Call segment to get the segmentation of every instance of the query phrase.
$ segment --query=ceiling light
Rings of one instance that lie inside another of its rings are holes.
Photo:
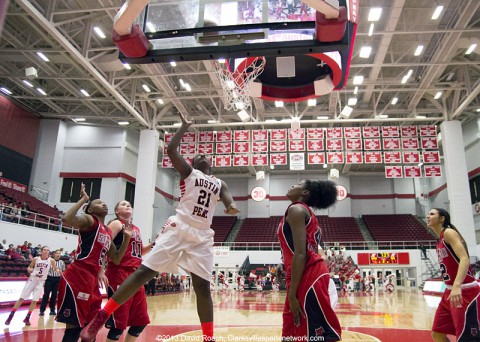
[[[179,79],[179,82],[182,87],[186,87],[185,86],[186,83],[182,80],[184,79]]]
[[[26,85],[31,88],[33,88],[33,84],[26,80],[21,81]]]
[[[90,96],[88,92],[86,90],[82,89],[80,91],[84,96],[89,97]]]
[[[394,97],[391,102],[392,105],[395,105],[398,101],[398,97]]]
[[[372,49],[372,47],[368,46],[363,46],[360,50],[359,57],[362,58],[368,58],[370,56]]]
[[[408,70],[407,74],[408,79],[413,73],[413,69],[409,69],[409,72]]]
[[[292,122],[292,119],[290,118],[285,118],[279,121],[283,122]]]
[[[451,81],[452,79],[455,75],[455,74],[454,72],[450,72],[446,79],[446,81]]]
[[[237,114],[241,120],[243,122],[248,121],[250,118],[249,114],[244,110],[242,110],[237,113]]]
[[[372,36],[373,34],[374,29],[374,25],[375,24],[371,23],[369,28],[368,35],[368,36]]]
[[[426,117],[427,116],[420,115],[416,115],[416,118],[419,119],[425,119]]]
[[[149,31],[152,32],[156,32],[156,28],[155,27],[152,23],[153,22],[147,22],[146,25]]]
[[[355,106],[357,103],[357,98],[349,98],[348,101],[348,106]]]
[[[83,122],[87,120],[84,118],[76,118],[74,119],[73,120],[73,121],[78,122]]]
[[[177,65],[175,61],[171,61],[170,63],[172,67],[176,67]]]
[[[317,116],[317,119],[320,120],[326,120],[330,118],[327,116]]]
[[[269,123],[276,122],[278,121],[275,119],[267,119],[266,118],[265,123]]]
[[[11,91],[4,87],[1,87],[0,90],[1,91],[6,94],[9,95],[13,94],[12,93]]]
[[[184,86],[186,90],[190,92],[192,90],[190,85],[187,83],[185,83],[185,86]]]
[[[434,99],[438,99],[442,96],[442,92],[440,91],[436,93],[434,97]]]
[[[418,56],[422,53],[424,46],[422,45],[418,45],[414,53],[414,56]]]
[[[407,83],[407,82],[409,78],[406,74],[402,79],[401,83],[403,84]]]
[[[49,59],[41,52],[37,52],[37,54],[40,58],[46,62],[49,62]]]
[[[282,101],[275,101],[275,107],[279,108],[280,107],[284,107],[284,102]]]
[[[364,76],[360,75],[353,77],[353,85],[360,85],[362,84],[364,80]]]
[[[371,8],[368,15],[368,21],[377,21],[380,19],[382,11],[382,8]]]
[[[107,38],[106,37],[102,30],[98,27],[94,27],[93,29],[98,36],[103,39]]]
[[[476,112],[480,112],[480,108],[478,108],[477,107]]]
[[[327,168],[328,165],[327,164],[323,164],[323,168]]]
[[[148,93],[152,91],[151,90],[148,86],[147,84],[143,84],[142,86],[146,93],[147,91]]]
[[[315,99],[308,99],[307,102],[307,106],[316,106],[317,102],[317,100]]]
[[[348,118],[351,114],[353,112],[353,108],[347,105],[347,106],[344,107],[340,114],[343,117]]]
[[[433,20],[434,20],[438,19],[443,9],[443,6],[437,6],[437,7],[434,12],[431,18]]]
[[[39,88],[37,88],[37,90],[40,94],[44,95],[48,95],[47,94],[43,89]]]
[[[128,70],[131,70],[131,66],[127,63],[123,63],[124,68]]]
[[[161,105],[165,104],[163,103],[165,102],[161,99],[157,99],[157,102]]]
[[[476,49],[477,45],[475,42],[473,45],[472,43],[465,53],[467,55],[471,54],[475,49]]]
[[[380,119],[384,119],[388,118],[388,115],[383,115],[385,114],[381,115],[378,115],[377,118]]]
[[[176,127],[181,126],[181,123],[173,123],[173,126]]]
[[[358,88],[359,90],[358,86],[355,86],[353,93],[355,96],[358,92]]]
[[[275,169],[275,165],[270,165],[270,169],[273,169],[271,170]]]
[[[212,123],[216,123],[219,121],[215,120],[211,119],[212,120],[207,120],[207,123],[214,124]]]
[[[226,60],[223,58],[221,58],[217,60],[219,62],[217,63],[224,64]]]
[[[119,122],[118,123],[118,124],[124,126],[129,125],[129,122],[127,121],[121,121]]]

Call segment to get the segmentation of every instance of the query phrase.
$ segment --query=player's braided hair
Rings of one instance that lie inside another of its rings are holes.
[[[331,206],[336,202],[337,192],[336,184],[329,180],[318,180],[314,181],[310,180],[305,180],[305,185],[306,189],[310,192],[310,196],[306,202],[307,205],[313,208],[320,209],[325,209]]]
[[[468,248],[464,238],[458,230],[451,222],[450,214],[445,209],[439,208],[432,208],[438,212],[440,217],[444,216],[443,229],[450,228],[456,231],[460,237],[463,245],[467,254],[468,255],[469,255]]]

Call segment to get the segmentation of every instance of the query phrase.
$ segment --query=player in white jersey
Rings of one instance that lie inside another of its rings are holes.
[[[30,325],[30,316],[33,310],[35,309],[37,302],[42,294],[43,287],[49,271],[51,267],[57,272],[61,274],[61,270],[57,269],[54,259],[50,258],[49,255],[50,250],[47,246],[43,246],[41,251],[41,255],[33,258],[27,269],[30,274],[30,276],[19,298],[13,308],[4,325],[9,325],[17,309],[18,309],[25,299],[32,295],[32,300],[27,315],[23,321],[26,325]]]
[[[182,137],[192,123],[181,115],[182,124],[168,145],[167,152],[175,169],[180,175],[181,198],[175,215],[168,218],[155,242],[154,246],[144,258],[140,267],[130,276],[126,279],[109,300],[103,309],[98,312],[90,324],[82,330],[81,337],[83,341],[94,341],[96,335],[108,317],[122,304],[136,292],[138,288],[151,279],[157,272],[178,273],[178,266],[191,274],[192,284],[197,300],[197,309],[201,324],[204,340],[213,341],[213,304],[210,291],[210,281],[213,269],[213,259],[214,231],[210,228],[218,199],[222,201],[226,209],[224,213],[234,215],[239,212],[225,182],[210,175],[211,164],[205,155],[198,155],[193,159],[192,166],[187,163],[178,150]]]

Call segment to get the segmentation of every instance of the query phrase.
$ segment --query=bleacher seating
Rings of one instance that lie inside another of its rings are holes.
[[[363,215],[362,218],[375,241],[417,241],[434,240],[435,236],[424,227],[420,223],[413,215],[405,214],[400,214],[398,215]]]
[[[277,232],[278,226],[282,218],[281,216],[273,216],[275,217],[263,218],[246,218],[242,226],[235,239],[235,242],[278,242]]]
[[[354,218],[350,217],[339,217],[317,216],[318,221],[320,226],[322,230],[322,242],[345,242],[364,241],[364,238],[359,228],[357,223]]]
[[[236,220],[236,216],[214,216],[213,219],[211,227],[215,232],[214,241],[216,243],[224,242],[231,230]]]
[[[11,201],[15,203],[26,204],[31,212],[35,212],[46,216],[59,217],[60,211],[54,208],[32,196],[27,193],[20,192],[6,187],[0,186],[0,193],[2,196],[0,200]]]

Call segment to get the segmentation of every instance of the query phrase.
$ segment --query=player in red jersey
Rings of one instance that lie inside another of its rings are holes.
[[[315,215],[310,207],[320,209],[328,208],[336,202],[337,191],[335,183],[327,180],[313,181],[305,180],[287,190],[287,198],[292,202],[287,209],[278,229],[278,234],[286,273],[287,291],[287,297],[283,313],[283,321],[282,338],[286,341],[292,340],[315,341],[341,341],[341,326],[331,306],[328,290],[330,275],[323,258],[318,253],[318,247],[321,235],[320,228]]]
[[[106,204],[100,199],[89,201],[89,197],[85,190],[85,185],[81,184],[81,199],[69,209],[63,217],[63,222],[75,227],[79,230],[78,244],[74,261],[62,275],[59,286],[56,321],[67,324],[63,341],[77,341],[79,337],[82,327],[90,321],[101,306],[102,298],[98,287],[104,284],[107,288],[108,282],[103,270],[106,254],[110,251],[112,258],[116,250],[111,243],[111,230],[103,224],[108,211]],[[86,204],[83,214],[77,214],[78,210]]]
[[[108,268],[105,273],[108,279],[109,284],[108,289],[108,297],[110,298],[124,280],[137,269],[141,266],[142,256],[152,249],[153,243],[143,246],[139,228],[131,223],[133,213],[131,203],[124,200],[117,203],[115,210],[116,219],[109,222],[108,226],[112,231],[112,240],[115,247],[120,251],[117,253],[121,256],[121,260],[113,260],[109,258]],[[115,313],[111,315],[106,325],[110,330],[107,336],[107,341],[118,341],[124,330],[128,327],[130,327],[124,341],[135,341],[150,321],[148,315],[145,289],[143,286],[138,289],[136,293],[119,308]],[[125,243],[125,239],[129,239],[125,254],[122,247]],[[130,236],[123,234],[119,234],[124,228]]]
[[[480,288],[469,266],[469,255],[467,246],[464,239],[457,229],[450,221],[450,214],[444,209],[436,208],[429,211],[427,218],[427,224],[439,238],[436,249],[442,276],[447,287],[435,315],[432,330],[432,337],[437,342],[443,342],[448,341],[447,334],[455,335],[459,342],[480,340],[480,323],[479,319],[480,309]]]
[[[168,145],[167,152],[175,169],[180,175],[181,198],[176,211],[176,215],[170,217],[165,224],[152,249],[144,258],[140,267],[130,276],[126,279],[109,300],[103,309],[99,311],[92,322],[82,330],[81,337],[84,341],[93,341],[96,335],[107,319],[112,313],[158,272],[178,273],[179,266],[190,273],[197,301],[197,309],[204,339],[209,341],[213,340],[213,304],[210,289],[210,283],[213,267],[213,241],[214,231],[210,228],[218,199],[222,201],[226,209],[224,213],[234,215],[239,212],[225,182],[210,175],[211,164],[205,155],[198,155],[193,159],[192,166],[187,163],[178,150],[182,137],[192,123],[181,114],[182,125],[175,134]]]

